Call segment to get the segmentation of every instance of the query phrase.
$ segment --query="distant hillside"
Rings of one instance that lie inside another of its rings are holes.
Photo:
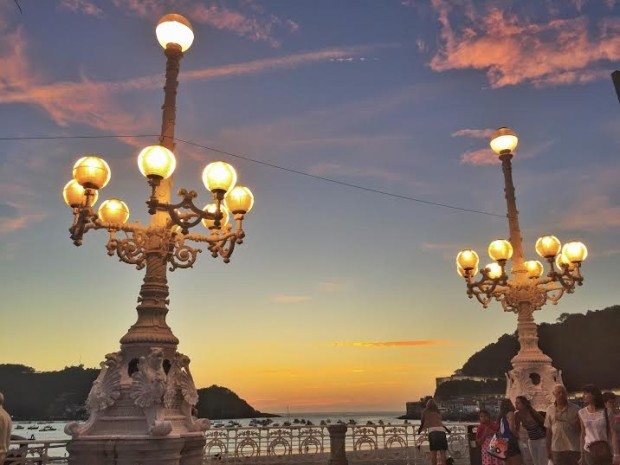
[[[569,390],[576,390],[589,383],[594,383],[604,388],[620,387],[620,336],[620,306],[616,305],[597,311],[589,311],[584,314],[561,314],[555,324],[543,323],[539,325],[539,344],[542,350],[552,358],[555,367],[562,370],[564,382]],[[462,369],[463,374],[473,376],[504,377],[504,373],[511,369],[510,359],[518,353],[519,345],[516,333],[512,335],[505,334],[499,338],[497,342],[490,344],[470,357]]]
[[[72,420],[86,418],[86,413],[83,406],[93,381],[97,377],[99,370],[80,366],[67,367],[60,371],[46,372],[37,372],[31,367],[14,364],[0,364],[0,392],[5,393],[7,409],[15,419],[36,420]],[[229,389],[215,385],[198,390],[199,402],[197,407],[200,417],[214,419],[228,419],[273,416],[259,412]]]

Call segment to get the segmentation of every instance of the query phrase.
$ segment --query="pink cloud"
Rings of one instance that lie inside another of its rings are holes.
[[[563,217],[559,225],[565,229],[579,231],[603,231],[611,229],[620,229],[620,205],[612,203],[610,196],[602,193],[592,193],[583,197],[570,209],[570,213]]]
[[[467,151],[460,156],[460,161],[462,164],[483,165],[497,165],[501,163],[498,156],[489,148],[484,148],[480,149]]]
[[[61,0],[59,6],[64,9],[77,13],[80,13],[89,16],[99,17],[103,17],[103,10],[90,0]]]
[[[44,78],[39,74],[34,72],[26,53],[27,43],[20,29],[4,36],[0,41],[0,104],[21,103],[36,106],[43,110],[59,125],[84,124],[105,131],[115,133],[141,132],[156,126],[155,117],[149,112],[138,113],[136,108],[127,108],[119,94],[124,92],[162,88],[163,75],[146,76],[120,81],[97,81],[84,76],[80,81],[68,81],[44,84]],[[290,69],[305,65],[326,61],[332,58],[364,53],[379,46],[331,48],[315,51],[196,70],[181,73],[181,81],[205,80],[261,73],[279,69]]]
[[[495,129],[487,128],[485,129],[461,129],[456,131],[451,134],[452,137],[468,137],[477,139],[481,139],[488,140],[493,133]]]
[[[216,3],[208,5],[187,0],[113,0],[114,5],[129,14],[150,19],[158,17],[170,11],[180,11],[194,24],[204,24],[217,29],[229,31],[253,41],[264,41],[275,47],[280,47],[280,40],[275,38],[277,31],[296,32],[299,28],[299,24],[289,19],[263,13],[262,8],[253,7],[251,3],[245,6],[250,6],[248,13],[231,9]]]
[[[608,76],[608,64],[620,59],[620,18],[604,18],[595,25],[585,16],[536,22],[521,18],[517,14],[498,9],[493,2],[487,1],[482,8],[475,9],[471,2],[456,3],[446,0],[432,0],[432,4],[438,14],[441,27],[441,46],[430,62],[430,67],[437,72],[462,69],[473,69],[486,70],[488,82],[494,88],[525,83],[540,86],[585,83]],[[453,16],[458,16],[458,21],[454,20]]]

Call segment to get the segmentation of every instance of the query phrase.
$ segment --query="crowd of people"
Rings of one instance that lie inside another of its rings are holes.
[[[513,404],[510,399],[502,399],[498,421],[492,421],[488,412],[481,411],[476,440],[482,451],[482,465],[497,465],[502,461],[509,465],[521,465],[525,463],[536,465],[614,465],[620,464],[616,427],[615,422],[618,414],[615,394],[611,392],[602,393],[597,387],[590,385],[584,388],[583,399],[584,407],[580,408],[569,400],[565,386],[558,385],[553,389],[554,403],[544,412],[537,412],[526,397],[518,396]]]

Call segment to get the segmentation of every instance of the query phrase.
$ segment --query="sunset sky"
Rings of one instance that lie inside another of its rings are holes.
[[[175,185],[198,190],[200,204],[210,199],[199,178],[204,164],[220,158],[233,164],[256,195],[256,206],[245,222],[247,238],[227,265],[203,252],[193,270],[172,272],[169,323],[181,341],[179,350],[189,355],[198,386],[225,385],[263,411],[404,410],[404,403],[433,391],[435,377],[451,374],[474,352],[516,327],[516,318],[495,305],[486,310],[466,297],[464,284],[453,269],[457,250],[474,246],[483,258],[488,241],[507,237],[502,172],[486,141],[491,128],[509,125],[521,136],[513,167],[526,254],[533,259],[535,238],[544,234],[584,241],[590,249],[583,288],[537,313],[537,321],[554,321],[561,312],[581,312],[620,303],[618,288],[620,208],[620,112],[609,73],[620,66],[620,5],[612,0],[367,0],[228,1],[186,0],[18,0],[23,13],[12,0],[0,4],[0,137],[158,134],[165,58],[153,32],[160,15],[175,10],[190,19],[197,38],[181,63],[177,136],[284,167],[391,193],[498,214],[494,216],[448,209],[384,196],[217,154],[179,142]],[[133,219],[146,222],[148,187],[136,166],[139,147],[156,143],[157,137],[26,141],[0,140],[0,363],[23,363],[45,371],[79,363],[95,367],[135,320],[135,305],[142,272],[105,255],[106,233],[89,232],[82,247],[75,248],[67,236],[72,214],[59,195],[75,160],[84,154],[98,153],[110,163],[113,178],[99,198],[121,197],[129,204]]]

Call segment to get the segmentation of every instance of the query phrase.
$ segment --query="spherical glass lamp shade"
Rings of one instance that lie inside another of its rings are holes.
[[[491,137],[490,141],[490,145],[493,151],[497,154],[509,153],[515,150],[518,144],[518,139],[516,133],[512,129],[505,127],[501,127],[494,132]]]
[[[549,259],[554,257],[560,252],[561,248],[561,243],[559,239],[554,236],[550,235],[540,237],[536,242],[535,247],[536,251],[541,257]]]
[[[580,263],[586,259],[588,252],[586,247],[583,243],[579,242],[567,242],[562,248],[562,255],[572,263]]]
[[[122,224],[126,223],[130,215],[128,207],[124,202],[119,199],[112,198],[107,200],[102,203],[98,210],[98,217],[104,222],[112,224]]]
[[[488,253],[491,258],[496,261],[503,261],[507,260],[511,258],[513,254],[513,248],[510,242],[506,240],[496,240],[491,242],[488,248]]]
[[[180,46],[182,53],[189,49],[192,44],[194,39],[194,35],[192,27],[188,20],[184,17],[178,14],[167,14],[160,19],[156,28],[156,34],[158,41],[165,50],[169,44],[175,44]]]
[[[212,192],[227,192],[233,189],[237,180],[237,174],[234,168],[230,164],[220,161],[214,162],[207,165],[204,170],[202,176],[203,183],[208,190]]]
[[[463,270],[468,271],[477,268],[479,262],[479,258],[477,254],[474,250],[470,249],[466,249],[460,252],[459,252],[456,258],[456,262],[458,266],[460,266]]]
[[[85,156],[76,161],[73,168],[73,177],[80,185],[86,188],[97,189],[105,187],[108,183],[111,176],[111,172],[108,164],[102,158],[95,156]]]
[[[62,193],[64,201],[68,206],[73,207],[85,206],[87,197],[85,194],[85,188],[78,183],[74,178],[64,186]],[[95,204],[98,198],[98,190],[91,190],[92,194],[88,198],[88,206],[91,206]]]
[[[479,271],[477,267],[475,268],[474,268],[468,272],[465,271],[462,267],[457,264],[457,272],[461,277],[465,278],[469,276],[475,276],[478,272]]]
[[[138,156],[138,166],[140,171],[144,176],[149,178],[152,177],[162,179],[166,179],[172,175],[176,167],[176,160],[174,154],[168,149],[160,145],[152,145],[142,149]]]
[[[254,196],[248,187],[236,185],[232,190],[230,190],[227,194],[224,200],[226,206],[233,214],[238,213],[248,213],[252,208],[254,204]]]
[[[543,275],[544,269],[542,263],[536,260],[530,260],[524,262],[524,266],[527,272],[529,278],[538,278]]]
[[[563,270],[564,266],[567,266],[569,270],[573,270],[576,266],[571,262],[561,253],[556,256],[555,263],[556,267],[560,270]]]
[[[222,219],[220,221],[220,229],[223,229],[229,222],[229,211],[224,205],[220,205],[221,211],[223,215]],[[215,219],[210,219],[205,218],[202,221],[203,226],[208,229],[215,229]],[[214,202],[205,206],[203,210],[213,214],[217,213],[217,206]]]
[[[486,265],[487,276],[492,279],[496,279],[500,278],[503,274],[503,271],[501,266],[497,263],[493,262]]]

